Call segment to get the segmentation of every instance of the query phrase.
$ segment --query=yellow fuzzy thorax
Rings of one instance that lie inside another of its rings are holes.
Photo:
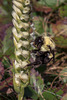
[[[50,37],[46,36],[44,38],[44,43],[42,47],[41,46],[41,51],[50,51],[49,47],[47,46],[49,45],[53,51],[54,48],[55,50],[55,43],[54,42]]]
[[[44,43],[41,48],[41,51],[45,52],[46,51],[50,51],[50,50],[48,46],[49,45],[53,51],[55,48],[55,43],[54,42],[50,37],[46,36],[42,38],[44,38]],[[52,53],[50,53],[49,58],[52,58],[53,57]]]

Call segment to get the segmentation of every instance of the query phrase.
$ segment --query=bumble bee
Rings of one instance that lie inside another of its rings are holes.
[[[53,60],[53,64],[55,61],[55,53],[54,55],[55,49],[55,44],[53,40],[48,36],[38,36],[34,41],[33,45],[37,48],[33,50],[32,49],[32,53],[34,53],[35,57],[36,57],[34,62],[29,64],[28,65],[28,66],[35,65],[40,65],[49,63],[51,60],[52,58]]]

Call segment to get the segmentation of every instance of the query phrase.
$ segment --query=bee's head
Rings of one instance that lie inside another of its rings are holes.
[[[34,44],[39,50],[43,44],[44,38],[43,40],[42,36],[40,36],[36,38],[34,42]]]

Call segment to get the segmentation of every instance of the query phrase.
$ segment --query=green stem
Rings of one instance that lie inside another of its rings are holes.
[[[18,100],[23,100],[24,92],[24,88],[23,88],[21,93],[19,94],[18,95]]]

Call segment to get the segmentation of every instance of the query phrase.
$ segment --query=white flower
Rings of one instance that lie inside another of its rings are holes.
[[[18,63],[15,59],[15,66],[16,70],[18,68],[24,68],[27,64],[28,66],[28,62],[27,61],[23,61],[19,60]]]
[[[15,58],[16,58],[14,63],[15,75],[13,73],[14,77],[13,75],[14,83],[14,87],[16,84],[15,90],[16,88],[16,92],[18,88],[20,92],[20,89],[22,85],[23,84],[24,84],[23,87],[27,85],[29,81],[29,76],[28,72],[29,73],[28,71],[27,68],[29,55],[29,51],[26,50],[26,47],[28,50],[30,43],[28,40],[28,36],[30,35],[28,31],[28,29],[30,25],[28,21],[30,16],[29,16],[28,12],[29,14],[30,8],[29,6],[26,6],[30,4],[30,0],[13,0],[13,7],[14,11],[12,13],[13,19],[12,21],[14,26],[12,30],[14,37],[13,37],[15,48]],[[27,71],[23,71],[26,70],[27,70]],[[24,59],[25,58],[27,59]]]
[[[14,5],[15,5],[19,8],[23,9],[23,7],[22,3],[18,2],[15,0],[13,0]]]
[[[20,34],[22,34],[25,39],[29,36],[29,33],[27,32],[20,32]]]
[[[25,23],[21,21],[19,21],[19,24],[14,18],[12,21],[14,26],[17,28],[22,29],[20,28],[24,28],[26,30],[29,26],[29,24],[27,23]]]
[[[22,46],[26,48],[28,48],[29,44],[29,41],[22,41]]]
[[[28,21],[29,17],[30,16],[26,14],[22,14],[20,17],[21,21],[22,20]]]
[[[20,74],[20,78],[25,84],[29,79],[28,75],[23,72],[22,70]]]
[[[25,72],[23,71],[19,72],[22,74]]]
[[[26,1],[24,0],[18,0],[16,1],[22,2]]]
[[[29,44],[29,42],[27,41],[18,40],[20,41],[18,43],[15,38],[13,38],[14,40],[14,44],[17,49],[21,47],[22,46],[26,48],[28,48]]]
[[[15,55],[17,56],[21,55],[21,51],[22,52],[20,48],[19,50],[15,50]]]
[[[21,64],[22,65],[21,68],[25,67],[25,66],[29,64],[25,61],[22,61]]]
[[[24,28],[26,30],[29,26],[29,24],[28,23],[20,22],[19,26],[17,27],[22,28]]]
[[[25,5],[29,5],[30,4],[30,0],[25,0]]]
[[[17,33],[17,31],[15,27],[13,27],[12,32],[16,39],[18,40],[22,37],[26,39],[28,39],[26,38],[30,35],[29,34],[28,32],[21,32]]]
[[[13,8],[16,13],[20,16],[22,15],[22,14],[21,10],[14,5],[13,4]]]
[[[15,20],[20,20],[19,16],[15,13],[15,10],[14,12],[13,10],[12,15]]]
[[[26,58],[27,57],[29,56],[29,51],[23,50],[21,52],[22,56]]]
[[[16,73],[14,79],[15,77],[15,81],[18,86],[20,86],[22,80],[25,84],[29,79],[29,78],[27,74],[25,74],[22,70],[20,73]]]
[[[15,26],[17,29],[19,25],[18,24],[16,20],[14,18],[12,21],[14,26]]]
[[[15,60],[14,65],[15,63],[15,69],[16,69],[20,68],[20,64]]]
[[[15,73],[15,78],[18,78],[19,80],[20,73]]]
[[[16,29],[17,28],[13,27],[12,32],[17,41],[22,37],[22,34],[18,34]]]
[[[15,75],[15,81],[18,86],[20,86],[20,75],[21,74],[17,73]]]
[[[24,74],[20,76],[21,80],[25,83],[27,82],[29,78],[28,79],[28,75]]]
[[[23,7],[23,12],[24,14],[29,12],[30,10],[30,8],[29,7],[25,7],[24,9]]]
[[[29,51],[24,50],[20,49],[19,50],[15,50],[15,55],[19,56],[20,55],[21,55],[26,58],[27,57],[29,56]]]
[[[21,39],[18,43],[14,37],[13,38],[15,47],[18,49],[19,48],[22,46],[22,42]]]

